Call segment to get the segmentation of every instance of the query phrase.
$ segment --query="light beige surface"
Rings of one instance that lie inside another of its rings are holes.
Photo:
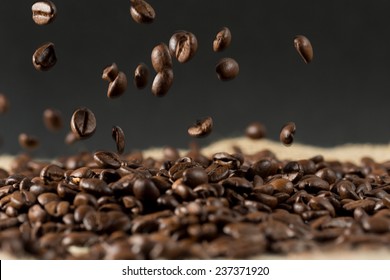
[[[348,161],[358,163],[362,157],[369,156],[378,162],[382,162],[390,160],[390,144],[377,145],[367,144],[348,144],[331,148],[323,148],[305,145],[296,143],[289,147],[285,147],[281,143],[271,141],[266,139],[260,140],[252,140],[245,138],[231,138],[233,139],[222,140],[212,144],[202,150],[205,155],[211,155],[217,152],[233,152],[233,146],[240,147],[244,153],[251,154],[266,149],[270,149],[280,159],[298,160],[312,157],[319,154],[324,156],[326,160]],[[291,254],[287,256],[273,255],[262,255],[255,258],[258,259],[390,259],[390,250],[384,249],[379,249],[371,250],[362,249],[358,250],[348,251],[343,250],[339,251],[321,252],[308,252],[296,254]],[[162,157],[162,148],[152,148],[143,152],[145,157],[151,156],[157,158]],[[8,169],[13,157],[4,155],[0,157],[0,167]],[[0,259],[13,259],[13,256],[0,252]],[[185,151],[180,151],[184,154]]]

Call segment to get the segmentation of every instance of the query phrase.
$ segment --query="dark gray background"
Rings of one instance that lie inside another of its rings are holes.
[[[311,1],[280,1],[180,0],[148,1],[156,9],[157,17],[152,25],[141,25],[134,22],[129,15],[130,1],[120,0],[83,1],[78,0],[54,1],[58,10],[58,18],[49,26],[36,26],[31,18],[31,6],[35,1],[0,0],[0,91],[7,95],[11,104],[10,112],[0,117],[1,153],[16,153],[21,151],[17,141],[18,133],[25,132],[36,135],[41,141],[40,147],[35,151],[36,155],[48,156],[69,153],[82,149],[114,149],[111,133],[111,125],[119,125],[125,130],[128,150],[167,145],[186,147],[191,139],[186,133],[187,127],[197,119],[210,115],[214,118],[215,129],[208,138],[200,141],[202,145],[221,138],[242,135],[248,123],[255,120],[263,122],[268,129],[268,137],[276,140],[282,125],[289,120],[297,123],[296,140],[304,143],[327,146],[351,142],[387,143],[390,138],[389,116],[390,66],[390,1],[383,0],[369,1]],[[174,63],[175,82],[168,95],[162,99],[152,96],[150,88],[140,91],[136,90],[131,82],[134,69],[139,62],[146,62],[151,68],[150,53],[153,47],[160,42],[167,42],[174,31],[180,29],[191,31],[198,37],[199,49],[192,61],[186,64]],[[62,142],[69,128],[69,120],[72,113],[78,106],[86,106],[94,111],[98,122],[96,135],[69,148]],[[101,79],[102,68],[114,61],[127,74],[130,82],[127,92],[120,99],[110,100],[106,97],[107,83]],[[32,67],[31,56],[36,48],[49,40],[55,44],[58,60],[57,65],[48,72],[38,72]],[[234,81],[220,82],[215,75],[215,64],[221,57],[233,57],[240,63],[240,74]],[[42,124],[42,112],[47,106],[62,110],[65,121],[65,128],[59,133],[48,132]],[[306,66],[293,47],[293,37],[298,34],[307,35],[314,47],[314,61]],[[222,53],[214,53],[211,48],[214,35],[223,26],[229,26],[233,37],[231,46]]]

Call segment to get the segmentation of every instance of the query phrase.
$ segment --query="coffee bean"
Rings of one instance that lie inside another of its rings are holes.
[[[78,136],[71,131],[69,131],[65,137],[64,142],[65,144],[70,145],[74,144],[78,140],[79,140]]]
[[[16,209],[20,209],[24,207],[29,207],[36,203],[36,195],[29,191],[23,190],[21,191],[17,191],[13,192],[10,198],[10,206],[14,207]]]
[[[368,217],[362,219],[362,227],[367,231],[377,233],[382,233],[389,232],[390,230],[390,219],[389,219],[382,217]]]
[[[208,176],[206,172],[203,168],[199,167],[194,167],[192,168],[186,169],[183,173],[183,183],[191,187],[191,188],[195,188],[197,186],[208,182]]]
[[[8,99],[6,95],[2,93],[0,93],[0,114],[5,114],[9,109],[9,103]]]
[[[32,18],[34,22],[38,25],[45,25],[51,23],[56,17],[56,11],[57,13],[56,7],[53,2],[47,0],[45,1],[41,1],[37,2],[32,5]]]
[[[107,97],[110,98],[117,98],[123,95],[123,94],[126,90],[128,85],[127,78],[125,73],[120,71],[113,81],[109,83],[109,84],[107,92]]]
[[[134,182],[133,191],[136,198],[142,201],[152,202],[156,202],[157,198],[161,195],[158,189],[151,179],[138,179]]]
[[[96,211],[95,210],[92,206],[85,204],[84,204],[76,207],[74,211],[74,221],[78,223],[82,222],[86,215],[90,212]]]
[[[46,203],[44,207],[48,214],[54,217],[61,217],[67,214],[69,210],[70,206],[69,202],[65,201],[51,201],[51,202]]]
[[[199,120],[192,126],[188,128],[188,134],[193,137],[204,137],[210,134],[213,128],[213,121],[211,117],[206,117],[205,119]]]
[[[43,71],[47,71],[49,70],[56,64],[57,60],[53,43],[49,42],[50,43],[46,43],[41,46],[37,48],[32,57],[32,63],[36,70]]]
[[[141,24],[144,23],[148,24],[153,22],[156,16],[155,11],[151,5],[145,1],[143,0],[131,0],[130,14],[134,21]]]
[[[112,137],[114,140],[116,144],[117,151],[119,154],[123,154],[125,147],[125,136],[123,130],[118,126],[113,126],[112,131]]]
[[[157,73],[153,81],[151,90],[154,96],[161,97],[165,96],[167,94],[173,83],[174,75],[172,70],[168,68]]]
[[[160,72],[173,69],[172,68],[172,59],[168,47],[165,43],[160,43],[153,48],[151,55],[151,59],[152,65],[154,69],[156,72]]]
[[[261,139],[265,137],[266,135],[266,129],[264,125],[262,123],[258,122],[251,122],[253,123],[249,124],[247,128],[245,133],[248,138],[253,139]]]
[[[50,131],[56,131],[60,130],[63,126],[62,116],[60,111],[59,111],[55,109],[49,108],[43,111],[43,122],[46,128]]]
[[[91,232],[87,231],[83,231],[79,232],[73,232],[65,234],[62,240],[62,245],[67,247],[71,246],[86,247],[91,245],[97,242],[99,237],[95,234]]]
[[[239,73],[239,66],[237,62],[232,58],[222,58],[217,64],[215,69],[218,77],[221,81],[228,81],[234,79]]]
[[[116,63],[112,63],[111,65],[105,67],[103,71],[102,78],[102,79],[107,81],[109,82],[113,82],[117,77],[119,73],[119,71]]]
[[[38,223],[43,223],[46,221],[47,217],[47,215],[40,205],[36,204],[29,208],[28,213],[28,218],[30,223],[33,224],[40,222]]]
[[[174,56],[181,63],[185,63],[189,61],[195,54],[197,50],[198,46],[197,38],[196,37],[193,33],[186,31],[176,31],[172,36],[169,41],[169,49],[171,56]]]
[[[83,139],[87,138],[91,136],[95,133],[96,127],[96,120],[95,116],[92,111],[87,108],[78,108],[73,114],[71,120],[71,127],[72,131],[78,138]]]
[[[298,188],[300,189],[304,189],[309,192],[313,192],[322,190],[324,191],[328,191],[330,188],[330,186],[328,182],[314,175],[306,175],[298,184]]]
[[[226,188],[230,188],[239,193],[248,193],[252,191],[253,187],[252,183],[250,183],[247,179],[240,177],[230,177],[222,181],[222,185]]]
[[[58,166],[54,164],[50,164],[46,166],[41,170],[40,175],[41,178],[46,181],[53,181],[57,182],[61,181],[64,177],[64,170]]]
[[[88,193],[101,196],[102,195],[112,195],[112,191],[105,182],[99,179],[95,178],[83,178],[82,180],[81,178],[79,185],[81,189],[82,190]]]
[[[214,52],[219,52],[224,50],[230,45],[232,38],[229,28],[225,27],[223,27],[216,35],[216,36],[213,42],[213,48]]]
[[[108,168],[117,169],[121,167],[121,162],[122,162],[118,155],[114,153],[106,151],[99,151],[95,153],[94,153],[93,157],[98,166],[102,168]]]
[[[149,77],[149,69],[147,65],[143,63],[140,63],[136,68],[134,73],[134,77],[133,81],[135,86],[137,89],[141,89],[145,88],[148,83]]]
[[[311,44],[309,40],[305,36],[301,35],[297,35],[294,39],[294,46],[295,48],[306,64],[310,63],[312,61],[313,57],[313,49]]]
[[[285,146],[289,146],[293,143],[295,131],[296,131],[296,126],[294,122],[290,122],[288,123],[282,127],[280,134],[280,140]]]
[[[35,136],[24,133],[20,133],[18,138],[19,144],[22,147],[26,149],[33,149],[37,148],[39,144],[39,140]]]
[[[372,211],[375,205],[375,203],[373,200],[365,199],[363,200],[352,201],[343,205],[343,208],[348,211],[351,211],[359,207],[360,208],[361,208],[367,212],[368,212]]]

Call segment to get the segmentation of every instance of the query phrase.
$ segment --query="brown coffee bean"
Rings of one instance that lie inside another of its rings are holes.
[[[155,202],[160,195],[160,193],[158,189],[151,179],[137,179],[134,183],[133,189],[134,195],[136,198],[142,201]]]
[[[125,73],[120,71],[113,81],[109,83],[109,84],[107,92],[107,97],[110,98],[117,98],[123,95],[123,94],[126,90],[128,85],[127,78]]]
[[[34,22],[38,25],[45,25],[51,23],[56,17],[56,11],[57,13],[56,7],[53,2],[47,0],[45,1],[41,1],[37,2],[32,5],[32,18]]]
[[[64,139],[64,143],[68,145],[71,145],[78,141],[80,139],[71,131],[69,131],[65,137]]]
[[[326,181],[330,184],[332,184],[336,182],[337,178],[337,176],[335,172],[330,168],[323,168],[319,170],[314,174],[317,176]]]
[[[239,73],[239,66],[237,62],[232,58],[222,58],[217,64],[215,69],[218,77],[221,81],[228,81],[233,79],[236,78]]]
[[[310,63],[312,61],[313,57],[313,49],[311,44],[309,40],[305,36],[301,35],[297,35],[294,39],[294,46],[295,48],[306,64]]]
[[[230,45],[232,38],[229,28],[225,27],[223,27],[216,35],[216,36],[213,42],[213,51],[215,52],[219,52],[224,50]]]
[[[247,180],[247,179],[240,177],[230,177],[222,181],[222,185],[226,188],[229,188],[239,193],[249,193],[252,191],[253,187],[252,183]]]
[[[70,205],[69,202],[65,201],[51,201],[51,202],[46,203],[44,207],[48,214],[54,217],[61,217],[65,215],[69,212]]]
[[[248,138],[256,140],[257,139],[261,139],[265,137],[266,135],[266,129],[264,125],[262,123],[258,122],[252,122],[252,123],[248,125],[246,129],[245,134]]]
[[[329,200],[323,197],[318,197],[318,196],[310,199],[309,203],[308,201],[308,206],[313,210],[326,210],[329,212],[330,216],[335,217],[336,214],[333,206],[329,201]]]
[[[341,199],[352,198],[350,199],[358,200],[360,199],[358,195],[356,194],[355,189],[356,191],[356,186],[351,182],[347,180],[342,180],[336,184],[336,189]]]
[[[189,61],[195,54],[197,50],[198,46],[197,38],[196,37],[193,33],[186,31],[176,31],[172,36],[169,41],[169,50],[172,57],[174,56],[181,63],[185,63]]]
[[[343,208],[348,211],[351,211],[359,207],[366,211],[366,212],[370,212],[374,209],[375,203],[375,201],[369,199],[365,199],[363,200],[358,200],[349,202],[343,205]]]
[[[379,234],[383,233],[388,232],[390,231],[390,219],[382,217],[368,217],[362,219],[362,225],[363,229],[369,232],[379,233]]]
[[[98,166],[102,168],[106,168],[117,169],[121,167],[121,162],[122,162],[118,155],[114,153],[106,151],[99,151],[95,153],[94,153],[93,157]]]
[[[221,165],[214,163],[213,164],[209,166],[206,170],[206,173],[207,171],[209,177],[209,181],[212,183],[215,183],[227,178],[229,175],[229,169],[228,167],[224,165]]]
[[[272,186],[274,189],[274,194],[275,192],[280,193],[284,193],[291,194],[294,190],[294,188],[293,183],[288,180],[284,178],[277,178],[268,182],[268,184]]]
[[[156,16],[155,10],[153,8],[150,4],[143,0],[131,0],[130,14],[134,21],[141,24],[148,24],[153,22]]]
[[[87,231],[83,231],[79,232],[72,232],[65,234],[62,240],[62,245],[67,247],[72,246],[84,247],[88,247],[95,243],[99,241],[99,236],[91,232]]]
[[[43,71],[47,71],[49,70],[56,64],[57,60],[53,43],[49,42],[50,43],[46,43],[39,47],[37,49],[34,53],[32,57],[32,63],[36,70]]]
[[[37,197],[36,199],[36,195],[29,191],[23,190],[21,191],[17,191],[13,192],[10,198],[10,206],[14,207],[16,209],[20,209],[24,207],[29,207],[35,204]]]
[[[286,146],[290,146],[293,142],[296,129],[296,126],[294,122],[290,122],[288,123],[282,127],[280,134],[280,141]]]
[[[44,206],[48,203],[52,201],[60,201],[60,199],[58,195],[54,193],[41,193],[37,198],[38,202],[43,206]]]
[[[330,190],[330,186],[328,182],[322,179],[315,175],[308,175],[304,177],[303,177],[301,181],[298,184],[298,188],[300,189],[304,189],[309,192],[313,192],[322,190],[324,191],[328,191]]]
[[[63,126],[62,116],[60,111],[59,111],[55,109],[49,108],[43,111],[43,122],[46,128],[50,131],[56,131],[60,130]]]
[[[57,182],[61,181],[64,177],[64,173],[65,171],[60,167],[54,164],[49,164],[42,169],[40,173],[40,177],[45,181],[48,182],[52,181]]]
[[[11,218],[0,219],[0,231],[17,226],[19,223],[18,219],[15,217],[9,217]]]
[[[194,167],[192,168],[186,169],[183,173],[183,183],[187,185],[192,188],[194,188],[197,186],[208,182],[208,176],[206,172],[203,168],[199,167]]]
[[[157,72],[161,72],[172,69],[172,59],[168,47],[165,43],[160,43],[153,48],[151,55],[151,59],[152,65],[155,71]]]
[[[284,173],[283,177],[295,183],[299,181],[303,176],[305,172],[303,167],[299,162],[295,161],[289,161],[283,168],[283,173]]]
[[[73,114],[71,120],[71,127],[72,131],[77,137],[81,139],[85,139],[92,136],[95,133],[96,129],[96,120],[95,116],[92,111],[87,108],[78,108]]]
[[[167,68],[162,70],[162,71],[157,73],[153,81],[151,90],[154,96],[158,97],[162,97],[166,95],[173,84],[174,76],[172,69],[168,68]]]
[[[199,120],[192,126],[188,128],[188,134],[193,137],[203,137],[208,136],[211,132],[213,128],[213,119],[210,117],[206,117],[205,119]]]
[[[117,126],[113,126],[112,128],[112,132],[111,134],[116,144],[116,147],[118,154],[123,154],[125,147],[125,135],[121,127]]]
[[[79,183],[80,188],[84,191],[95,195],[112,195],[113,192],[105,182],[99,179],[95,178],[82,178]]]
[[[57,193],[59,196],[61,198],[69,200],[73,200],[73,199],[79,192],[79,188],[77,185],[69,184],[63,182],[59,182],[57,186]]]
[[[95,211],[94,207],[90,206],[91,205],[83,204],[85,205],[80,205],[75,208],[74,213],[74,221],[78,223],[83,221],[83,220],[87,214],[87,213]]]
[[[9,109],[9,103],[8,99],[6,95],[2,93],[0,93],[0,114],[5,114]]]
[[[226,165],[228,168],[233,169],[238,169],[241,165],[243,162],[243,157],[242,159],[240,154],[238,154],[232,155],[228,153],[221,152],[219,153],[214,154],[212,158],[215,163],[222,165]]]
[[[271,176],[277,173],[278,169],[278,165],[276,161],[272,159],[261,159],[253,164],[252,169],[254,173],[254,174],[259,176],[263,179],[265,179],[269,176]]]
[[[44,211],[40,205],[36,204],[29,208],[28,213],[28,218],[30,223],[33,224],[40,222],[38,223],[43,223],[46,221],[47,217],[46,211]]]
[[[105,67],[103,71],[102,78],[102,79],[107,81],[109,82],[113,82],[117,77],[119,73],[119,71],[118,67],[116,63],[112,63],[111,65]]]
[[[18,139],[19,144],[22,148],[29,149],[34,149],[38,147],[39,143],[39,141],[37,137],[24,133],[20,133]]]
[[[143,63],[140,63],[136,68],[134,72],[134,78],[133,80],[134,84],[137,89],[141,89],[145,88],[148,83],[149,77],[149,69],[147,65]]]

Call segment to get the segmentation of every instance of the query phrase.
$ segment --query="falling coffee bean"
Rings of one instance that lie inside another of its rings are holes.
[[[71,120],[71,128],[73,133],[80,139],[84,139],[89,137],[93,135],[96,129],[96,120],[95,116],[92,111],[87,108],[78,108],[73,114]]]
[[[262,123],[258,122],[253,122],[246,128],[246,132],[245,133],[248,138],[253,139],[260,139],[265,137],[266,135],[266,129],[265,127]]]
[[[57,12],[56,7],[53,2],[49,1],[41,1],[34,3],[32,6],[32,18],[34,22],[38,25],[45,25],[50,23],[56,18],[56,14]]]
[[[311,44],[309,40],[305,36],[301,35],[297,35],[294,39],[294,46],[295,48],[306,64],[310,63],[312,61],[313,57],[313,49]]]
[[[130,14],[134,21],[141,24],[144,23],[152,23],[156,16],[155,10],[153,8],[150,4],[143,0],[131,0]]]
[[[188,128],[188,134],[193,137],[204,137],[210,134],[212,130],[213,126],[213,121],[211,117],[206,117],[205,119],[199,120],[192,126]]]
[[[42,71],[46,71],[49,70],[56,64],[57,60],[53,43],[49,42],[50,43],[46,43],[38,48],[34,53],[32,57],[33,66],[34,66],[36,70]]]
[[[147,65],[143,63],[140,63],[136,68],[134,74],[134,85],[135,85],[137,89],[141,89],[145,88],[148,83],[149,77],[149,69]]]
[[[57,109],[47,108],[43,113],[43,120],[44,124],[48,130],[52,131],[56,131],[60,130],[63,126],[62,116],[60,111],[56,110]]]
[[[127,80],[126,74],[123,72],[119,72],[115,79],[111,82],[109,84],[107,92],[107,97],[110,98],[116,98],[121,96],[126,91],[128,83]]]
[[[71,145],[79,140],[78,136],[77,136],[71,131],[69,131],[65,137],[64,142],[65,144],[70,145]]]
[[[213,48],[214,52],[219,52],[224,50],[230,45],[232,37],[231,38],[231,33],[228,27],[223,27],[217,34],[213,42]]]
[[[173,72],[171,69],[167,69],[160,72],[158,72],[153,81],[151,90],[154,96],[161,97],[165,96],[168,92],[171,87],[172,86],[174,77]]]
[[[0,114],[2,114],[6,113],[9,109],[9,102],[7,96],[1,93],[0,94]]]
[[[153,48],[151,55],[151,59],[152,65],[155,71],[157,72],[161,72],[172,68],[172,60],[171,55],[167,46],[165,43],[160,43]]]
[[[290,122],[283,126],[282,130],[281,128],[280,136],[280,140],[285,146],[289,146],[293,143],[295,131],[296,131],[296,126],[294,122]]]
[[[114,140],[116,144],[117,151],[120,155],[121,154],[124,152],[125,144],[125,136],[123,131],[121,127],[117,126],[113,126],[112,131],[112,137]]]
[[[193,33],[186,31],[179,31],[175,33],[174,33],[170,39],[169,42],[169,49],[171,56],[174,56],[181,63],[185,63],[189,61],[195,54],[197,50],[198,46],[197,38],[196,37]]]
[[[36,149],[39,144],[39,140],[35,136],[24,133],[21,133],[18,138],[18,139],[20,146],[26,149]]]
[[[222,81],[228,81],[234,79],[239,73],[239,66],[237,62],[232,58],[223,58],[217,63],[216,67],[216,71],[218,78]]]
[[[110,82],[114,81],[117,76],[118,76],[119,72],[118,68],[116,63],[112,63],[111,65],[105,67],[103,71],[102,78],[102,79],[107,81]]]

